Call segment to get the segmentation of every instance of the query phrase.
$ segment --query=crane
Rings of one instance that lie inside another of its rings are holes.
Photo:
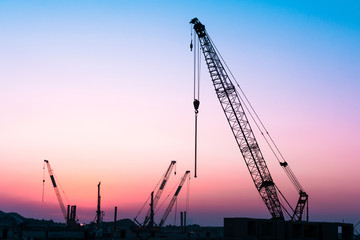
[[[66,222],[68,221],[68,219],[64,204],[62,199],[58,188],[56,183],[55,178],[53,174],[53,170],[51,168],[50,164],[48,160],[44,160],[45,165],[46,164],[50,178],[52,182],[54,190],[58,200],[61,210],[62,213]],[[44,179],[43,182],[45,181]]]
[[[170,165],[169,166],[166,171],[161,180],[161,183],[153,199],[152,209],[155,209],[163,192],[167,182],[168,182],[169,178],[174,167],[176,163],[176,161],[171,161]],[[142,224],[138,222],[136,218],[137,218],[142,210],[142,207],[138,214],[134,219],[140,226],[145,227],[149,222],[151,218],[151,208],[148,210],[144,220]],[[176,171],[173,173],[176,174]]]
[[[182,178],[181,179],[177,189],[174,194],[167,208],[164,213],[163,218],[162,216],[161,220],[159,224],[159,228],[160,227],[163,225],[167,218],[169,214],[172,209],[173,206],[176,201],[179,194],[182,188],[182,187],[186,180],[188,175],[189,175],[190,171],[186,171]]]
[[[295,221],[301,221],[304,209],[308,202],[308,196],[291,170],[286,161],[279,161],[281,165],[299,193],[299,199],[295,209],[293,209],[275,184],[265,161],[257,140],[250,125],[238,92],[226,71],[221,57],[205,29],[205,27],[197,18],[193,18],[190,22],[198,37],[199,43],[205,59],[216,94],[235,138],[237,144],[246,164],[256,188],[270,213],[273,219],[285,220],[284,215],[282,210],[284,209],[291,219]],[[282,197],[291,209],[292,213],[287,210],[280,200],[278,194]],[[196,106],[194,111],[197,112]],[[192,48],[192,42],[190,47]]]

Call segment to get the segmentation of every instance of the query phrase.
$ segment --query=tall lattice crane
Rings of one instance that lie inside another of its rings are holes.
[[[161,183],[157,191],[156,192],[155,196],[153,199],[153,203],[152,208],[155,209],[157,205],[162,194],[171,174],[171,173],[175,166],[176,162],[177,161],[171,161],[171,162],[165,173],[160,181]],[[151,208],[148,209],[147,213],[143,222],[144,223],[140,223],[137,219],[143,208],[142,208],[141,208],[138,214],[134,219],[140,226],[145,227],[149,222],[151,218]],[[176,174],[176,171],[173,173]]]
[[[163,218],[162,216],[161,220],[159,224],[159,227],[162,227],[172,209],[173,206],[176,201],[179,194],[182,188],[182,187],[186,180],[188,175],[189,175],[190,171],[186,171],[182,178],[181,179],[177,189],[174,194],[167,208],[164,213]]]
[[[308,196],[289,167],[286,161],[280,162],[281,165],[298,191],[300,196],[295,209],[290,206],[275,184],[265,161],[256,138],[250,125],[238,92],[226,71],[223,62],[205,29],[205,27],[196,17],[190,21],[198,37],[200,47],[201,47],[216,93],[236,141],[256,188],[269,211],[273,219],[284,220],[283,208],[292,220],[302,220],[302,216],[305,206],[307,206]],[[278,193],[282,196],[291,209],[292,213],[289,213],[279,199]],[[197,112],[196,106],[194,111]]]

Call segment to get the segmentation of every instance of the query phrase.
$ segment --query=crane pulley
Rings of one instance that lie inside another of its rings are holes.
[[[289,203],[278,189],[273,180],[250,124],[244,109],[248,109],[230,78],[233,75],[228,75],[225,69],[226,65],[206,31],[204,26],[196,17],[189,22],[192,24],[198,38],[198,41],[205,59],[215,91],[229,124],[236,141],[256,188],[269,211],[273,219],[285,219],[282,209],[284,209],[292,220],[302,220],[302,216],[304,209],[308,202],[308,196],[298,181],[285,160],[281,161],[277,157],[281,165],[298,191],[300,196],[295,209],[291,208],[293,213],[289,213],[280,201],[278,194],[282,196],[287,203]],[[197,41],[194,41],[195,51],[196,52]],[[271,140],[277,150],[278,149],[270,136]],[[258,117],[256,111],[254,116]],[[240,89],[242,93],[241,88],[237,85]],[[250,114],[253,119],[255,118]]]

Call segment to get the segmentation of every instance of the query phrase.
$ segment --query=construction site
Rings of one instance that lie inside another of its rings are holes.
[[[194,87],[193,91],[194,123],[194,165],[184,172],[176,173],[176,164],[182,164],[174,160],[170,160],[170,165],[163,167],[161,177],[151,192],[143,193],[145,201],[133,219],[118,219],[118,206],[113,206],[114,212],[107,212],[107,216],[113,216],[113,221],[104,221],[101,187],[107,183],[99,181],[97,185],[97,205],[94,209],[94,221],[82,225],[77,216],[77,211],[81,206],[64,204],[63,194],[54,175],[54,170],[50,165],[51,159],[43,160],[43,202],[44,200],[44,183],[50,182],[57,198],[59,207],[59,213],[64,221],[60,223],[49,220],[38,220],[25,218],[15,213],[8,213],[0,212],[0,239],[102,239],[156,239],[233,240],[347,240],[360,239],[359,233],[356,229],[360,222],[355,225],[343,222],[311,222],[311,201],[311,197],[295,175],[294,171],[290,167],[290,163],[285,159],[257,113],[231,72],[202,23],[195,17],[189,22],[192,28],[190,48],[194,61]],[[202,58],[210,75],[210,79],[214,87],[214,93],[218,100],[225,117],[223,124],[229,125],[239,152],[239,158],[244,160],[254,186],[269,214],[269,219],[254,218],[247,216],[229,217],[223,216],[223,226],[217,227],[203,227],[189,222],[188,206],[189,202],[189,184],[191,173],[197,181],[201,181],[198,166],[198,118],[200,106],[200,58]],[[258,140],[263,138],[291,183],[297,196],[297,201],[293,203],[287,199],[272,177]],[[168,194],[164,194],[170,178],[177,178],[175,186]],[[186,207],[179,211],[177,207],[177,200],[180,195],[184,197]],[[169,215],[173,211],[179,223],[175,225],[169,224]],[[261,132],[260,136],[255,136],[256,131]]]

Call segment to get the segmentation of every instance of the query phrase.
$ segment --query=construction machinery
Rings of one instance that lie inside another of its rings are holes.
[[[46,164],[48,171],[54,190],[57,197],[62,214],[68,227],[72,227],[76,225],[76,206],[74,205],[70,207],[70,205],[67,206],[67,210],[66,210],[58,187],[54,176],[53,171],[48,160],[44,160],[44,165],[43,169],[45,170],[45,164]],[[45,178],[43,178],[43,185],[44,187],[45,179]],[[44,193],[44,188],[43,191]]]
[[[163,215],[159,224],[159,227],[162,227],[167,218],[173,207],[182,188],[182,187],[186,180],[190,172],[191,171],[186,171],[182,178],[181,179],[176,191],[175,192],[168,206]]]
[[[307,221],[308,219],[308,196],[291,170],[280,152],[281,160],[278,158],[279,162],[294,185],[299,194],[299,198],[295,209],[291,207],[274,182],[263,156],[256,138],[244,110],[248,110],[238,90],[230,78],[234,79],[230,71],[230,76],[226,70],[227,66],[213,43],[204,26],[196,17],[189,22],[192,24],[198,39],[198,48],[202,50],[210,75],[216,93],[236,141],[256,188],[269,211],[273,219],[284,220],[283,209],[292,221],[301,221],[305,207],[307,205]],[[195,88],[194,91],[194,101],[195,113],[198,113],[199,100],[195,98]],[[194,54],[194,59],[198,59],[195,55],[197,51],[200,56],[200,50],[195,49]],[[284,204],[280,201],[279,196],[284,200]],[[194,70],[194,88],[196,75]],[[197,41],[193,41],[195,46]],[[191,41],[191,50],[193,45]],[[238,88],[242,91],[237,83]],[[270,136],[270,140],[274,143]],[[276,151],[278,149],[275,145]]]
[[[145,203],[137,215],[134,219],[134,220],[138,225],[142,227],[146,227],[148,224],[151,218],[151,211],[156,208],[156,207],[163,192],[171,174],[171,173],[175,166],[176,162],[177,161],[171,161],[171,162],[165,173],[162,177],[159,183],[161,183],[159,186],[159,187],[156,192],[155,197],[153,197],[152,205],[152,209],[151,206],[148,210],[144,220],[143,223],[140,223],[137,219],[137,218],[140,214],[142,210],[148,201],[148,199]],[[176,171],[173,173],[176,174]],[[155,187],[156,188],[158,185]]]
[[[66,222],[68,219],[67,213],[62,199],[60,192],[56,183],[55,178],[53,174],[53,171],[48,160],[44,160],[45,165],[46,164],[51,181],[56,195],[58,200],[61,211]],[[45,182],[45,179],[43,179],[43,182]]]

